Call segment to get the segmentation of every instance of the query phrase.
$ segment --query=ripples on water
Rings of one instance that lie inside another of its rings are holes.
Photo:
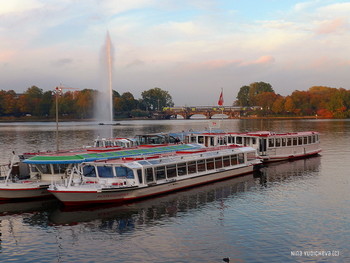
[[[322,133],[321,137],[323,151],[322,156],[288,162],[274,163],[263,167],[260,172],[143,201],[117,206],[107,205],[76,209],[63,208],[55,199],[20,203],[0,203],[1,238],[0,249],[0,259],[4,262],[182,262],[222,262],[223,257],[230,257],[232,262],[350,262],[348,238],[350,233],[349,217],[350,219],[349,184],[348,173],[350,166],[348,159],[350,127],[348,121],[260,121],[224,121],[224,128],[231,130],[272,130],[279,131],[318,130]],[[13,144],[20,150],[25,151],[29,148],[49,146],[54,146],[55,127],[51,125],[23,127],[0,124],[1,143]],[[164,122],[131,122],[126,127],[117,126],[113,127],[114,134],[133,134],[137,133],[186,130],[194,127],[202,130],[209,123],[205,121],[166,121]],[[59,132],[67,145],[79,146],[88,144],[100,132],[101,127],[88,125],[71,126],[67,125]],[[340,251],[340,257],[314,256],[291,256],[291,251],[320,251]]]

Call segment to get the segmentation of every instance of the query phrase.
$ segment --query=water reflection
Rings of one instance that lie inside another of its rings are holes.
[[[112,229],[117,229],[121,232],[129,230],[141,225],[148,225],[153,224],[160,220],[185,214],[191,210],[200,209],[209,203],[230,197],[239,192],[245,192],[255,185],[253,173],[245,176],[234,178],[220,182],[166,195],[141,201],[118,206],[112,205],[108,205],[80,208],[69,208],[63,207],[57,209],[50,214],[49,219],[53,224],[61,225],[92,221],[98,219],[96,226],[103,229],[107,226]]]
[[[35,213],[39,212],[46,211],[49,209],[55,208],[59,205],[59,201],[56,199],[52,197],[53,198],[39,199],[27,201],[1,201],[0,204],[0,220],[3,216],[14,215],[20,215],[26,213]]]
[[[269,187],[274,185],[274,183],[279,183],[291,181],[294,181],[315,175],[319,170],[321,162],[321,156],[315,156],[313,157],[305,158],[292,161],[286,161],[266,164],[259,169],[259,171],[256,171],[255,175],[258,179],[260,185],[264,187]]]

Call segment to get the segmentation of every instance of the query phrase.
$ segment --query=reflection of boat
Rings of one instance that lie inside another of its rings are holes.
[[[58,203],[57,199],[53,198],[49,198],[45,199],[39,199],[27,201],[17,202],[4,201],[0,202],[0,216],[2,216],[10,214],[18,214],[31,212],[44,211],[50,208],[52,208],[58,205]]]
[[[228,198],[238,193],[247,191],[256,184],[252,173],[247,175],[228,179],[210,184],[204,185],[194,188],[172,193],[158,197],[121,205],[111,204],[83,207],[57,207],[49,216],[49,221],[54,224],[62,225],[67,224],[75,224],[81,222],[89,222],[95,220],[99,220],[103,219],[104,224],[109,226],[114,229],[118,226],[119,231],[125,231],[133,229],[137,226],[145,224],[149,225],[151,221],[157,220],[165,216],[173,217],[180,213],[187,212],[193,209],[199,209],[209,203]],[[93,227],[93,224],[88,225]]]
[[[190,143],[198,143],[207,146],[227,145],[234,144],[253,147],[253,148],[257,149],[257,153],[262,160],[266,162],[277,161],[305,157],[315,155],[321,152],[319,137],[319,133],[313,131],[286,133],[278,133],[266,131],[260,131],[256,132],[234,133],[233,132],[225,133],[209,133],[203,132],[187,134],[185,142]]]
[[[78,205],[90,203],[97,203],[120,202],[143,198],[161,194],[186,188],[252,172],[255,166],[261,162],[256,158],[256,150],[250,147],[221,146],[182,151],[178,151],[168,154],[152,154],[148,156],[141,156],[96,162],[90,162],[84,163],[77,169],[73,169],[69,179],[62,184],[51,184],[48,190],[56,197],[66,205]]]
[[[282,182],[289,178],[294,177],[299,177],[297,176],[303,177],[307,175],[312,175],[313,173],[318,171],[320,164],[320,160],[321,160],[319,156],[316,156],[307,158],[301,159],[293,161],[285,161],[277,163],[270,163],[265,166],[260,168],[255,174],[259,175],[261,185],[266,186],[270,183],[278,182]]]

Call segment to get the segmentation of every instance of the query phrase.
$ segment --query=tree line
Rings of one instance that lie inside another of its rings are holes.
[[[13,90],[0,90],[0,117],[16,117],[31,116],[43,118],[53,118],[56,113],[56,95],[55,91],[44,91],[36,86],[32,86],[26,90],[23,94],[18,94]],[[171,95],[166,91],[159,88],[153,88],[142,92],[141,99],[135,99],[132,93],[128,92],[120,94],[113,89],[113,108],[115,117],[146,117],[152,112],[160,110],[164,107],[172,107],[174,104]],[[59,93],[57,98],[59,110],[59,115],[66,118],[85,119],[89,119],[94,117],[94,108],[95,98],[99,91],[90,89],[85,89],[81,90],[69,91]]]
[[[247,115],[266,116],[279,116],[283,117],[294,116],[317,116],[325,118],[350,118],[350,91],[343,88],[334,88],[323,86],[314,86],[305,91],[294,90],[291,95],[285,96],[275,93],[270,83],[261,82],[255,82],[248,85],[242,86],[237,95],[234,105],[249,108],[254,110],[247,111]],[[23,93],[19,94],[12,90],[0,90],[0,117],[15,117],[32,116],[40,118],[54,118],[55,114],[56,100],[56,96],[54,90],[44,91],[36,86],[32,86]],[[153,112],[162,110],[165,107],[170,107],[174,106],[172,98],[168,91],[163,90],[159,88],[153,88],[142,92],[140,99],[135,99],[134,95],[130,92],[120,94],[113,89],[113,109],[115,118],[124,117],[149,117]],[[94,108],[95,98],[100,91],[89,89],[62,92],[58,97],[59,115],[62,117],[78,119],[90,119],[94,117]]]
[[[269,83],[261,82],[255,82],[249,85],[241,87],[236,98],[235,105],[245,107],[254,107],[255,110],[249,113],[259,116],[316,116],[324,118],[350,118],[350,91],[343,88],[334,88],[323,86],[314,86],[305,91],[294,90],[291,95],[283,96],[275,93],[272,87]]]

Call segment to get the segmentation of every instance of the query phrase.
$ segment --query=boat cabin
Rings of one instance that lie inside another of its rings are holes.
[[[140,160],[125,159],[117,161],[88,163],[82,164],[82,173],[85,183],[101,183],[101,179],[115,186],[125,187],[138,186],[150,186],[156,184],[165,183],[177,180],[189,178],[200,175],[216,172],[222,169],[226,169],[234,167],[246,166],[250,162],[257,160],[256,151],[250,147],[227,147],[227,149],[218,151],[203,151],[196,154],[185,153],[180,155],[172,155],[154,158],[152,156],[144,157]]]

